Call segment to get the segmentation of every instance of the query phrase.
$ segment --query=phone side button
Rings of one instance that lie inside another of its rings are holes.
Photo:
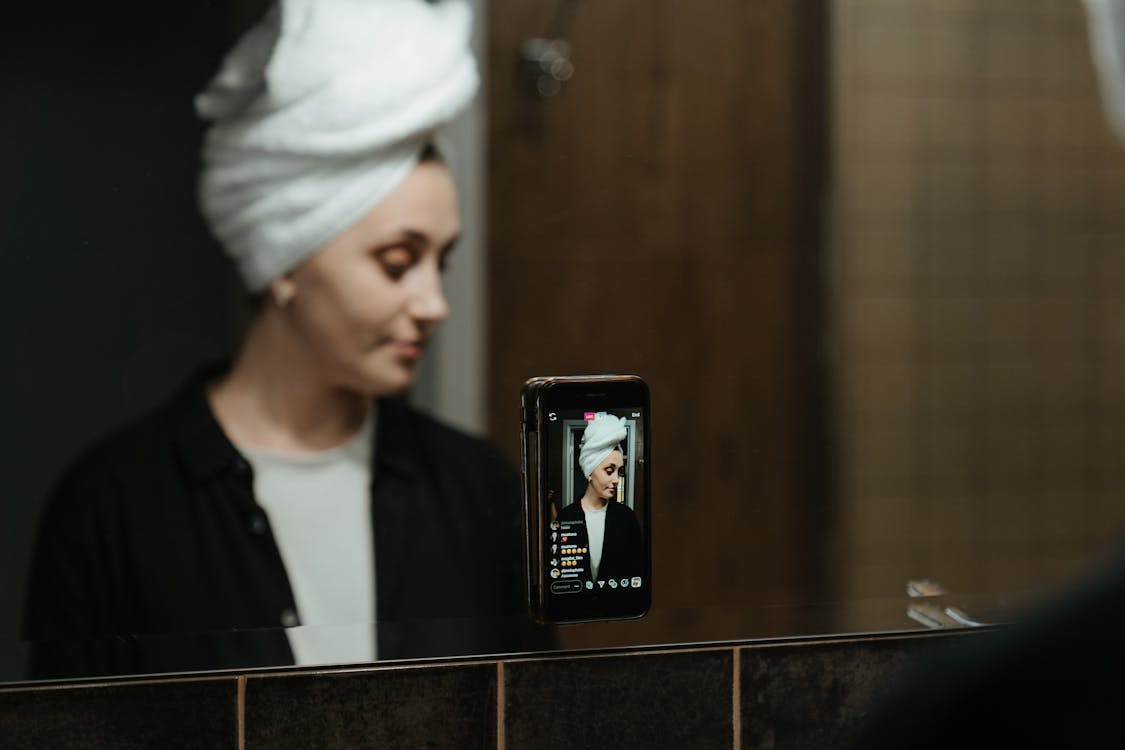
[[[568,594],[569,593],[576,593],[582,590],[583,586],[581,582],[577,580],[569,580],[565,581],[556,581],[551,583],[550,589],[552,593]]]

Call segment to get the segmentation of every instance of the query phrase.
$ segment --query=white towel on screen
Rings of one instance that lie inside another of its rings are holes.
[[[620,450],[620,443],[628,436],[625,421],[614,415],[599,412],[585,427],[580,447],[579,463],[585,477],[589,479],[593,472],[613,450]]]

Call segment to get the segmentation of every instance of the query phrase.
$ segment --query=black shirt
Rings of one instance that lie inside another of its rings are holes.
[[[217,370],[195,376],[168,405],[92,447],[67,471],[51,495],[39,531],[29,588],[26,636],[43,644],[68,642],[63,665],[40,655],[38,669],[70,676],[118,668],[103,655],[86,664],[74,651],[74,639],[120,643],[120,635],[192,634],[269,629],[298,623],[294,598],[264,510],[254,501],[252,469],[226,437],[207,405],[204,387]],[[372,478],[372,518],[376,555],[378,642],[380,659],[509,651],[546,645],[542,633],[533,633],[523,614],[518,476],[494,447],[426,418],[399,399],[379,400]],[[272,630],[259,649],[239,646],[234,654],[201,653],[199,669],[291,663],[292,657],[280,631]],[[145,664],[127,664],[120,670],[144,670]]]
[[[604,580],[628,578],[645,575],[644,566],[644,550],[641,530],[634,511],[627,506],[614,500],[607,503],[601,556],[597,578],[593,578],[589,536],[581,501],[577,500],[558,513],[558,520],[575,523],[577,533],[576,544],[588,551],[583,554],[582,580]]]

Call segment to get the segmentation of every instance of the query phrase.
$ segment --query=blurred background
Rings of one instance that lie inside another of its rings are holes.
[[[918,627],[900,604],[908,580],[932,580],[954,594],[998,600],[1051,587],[1081,574],[1117,548],[1125,525],[1125,150],[1108,132],[1079,0],[713,0],[489,0],[476,3],[483,95],[453,133],[467,232],[447,278],[454,316],[437,342],[413,398],[453,424],[489,437],[517,462],[519,388],[533,375],[635,371],[652,385],[655,602],[644,621],[567,628],[562,644],[575,647]],[[3,38],[0,134],[0,320],[4,328],[2,469],[7,483],[0,500],[0,638],[17,638],[30,538],[45,494],[58,472],[91,440],[159,403],[200,363],[230,355],[246,319],[238,284],[198,217],[192,192],[199,137],[190,102],[228,47],[265,6],[257,0],[154,9],[135,0],[88,8],[28,10]]]
[[[1125,361],[1125,149],[1108,129],[1092,65],[1083,5],[1065,0],[1018,2],[833,2],[831,194],[832,217],[822,250],[831,281],[829,298],[836,508],[833,586],[842,598],[870,595],[895,584],[906,570],[935,577],[954,591],[1010,592],[1058,584],[1119,543],[1125,515]]]

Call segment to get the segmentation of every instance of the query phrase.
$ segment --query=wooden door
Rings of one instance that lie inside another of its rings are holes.
[[[818,355],[821,333],[817,251],[822,157],[821,18],[815,0],[717,0],[705,4],[672,0],[564,1],[560,32],[571,46],[574,75],[555,97],[543,97],[522,87],[517,60],[522,41],[545,34],[555,19],[556,3],[548,0],[492,0],[489,33],[490,431],[514,461],[518,459],[517,405],[521,382],[533,375],[632,371],[649,379],[652,395],[655,602],[644,639],[737,636],[754,627],[728,605],[810,601],[821,591],[826,513],[822,379]],[[602,645],[607,631],[594,627],[569,631],[567,646]]]

